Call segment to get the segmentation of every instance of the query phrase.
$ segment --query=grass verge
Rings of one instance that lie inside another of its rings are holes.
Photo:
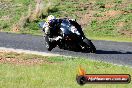
[[[34,55],[24,54],[19,54],[11,52],[2,52],[0,55],[0,88],[81,88],[79,87],[86,88],[130,88],[132,85],[132,83],[128,84],[90,84],[82,86],[81,86],[77,84],[75,79],[76,75],[78,72],[79,65],[80,65],[86,70],[88,74],[128,74],[132,75],[132,68],[127,67],[123,66],[119,66],[106,63],[102,62],[89,60],[85,58],[78,58],[60,57],[46,57]],[[35,59],[39,60],[43,60],[43,62],[39,64],[28,64],[30,63],[25,64],[21,64],[11,63],[7,61],[3,62],[1,62],[1,61],[4,57],[6,60],[10,60],[12,58],[17,59],[19,63],[21,63],[20,59],[25,60],[23,61],[30,60],[35,60]]]
[[[95,33],[95,32],[88,30],[90,31],[84,31],[85,34],[89,39],[98,40],[113,41],[120,42],[132,42],[132,37],[120,36],[122,35],[115,36],[117,35],[113,36],[109,36],[103,35],[99,33]]]
[[[78,0],[78,2],[75,0],[68,0],[70,1],[62,0],[14,0],[2,0],[0,3],[1,8],[0,9],[0,31],[5,32],[10,32],[21,33],[26,34],[41,35],[41,33],[38,26],[38,23],[44,20],[48,15],[52,14],[56,16],[58,19],[58,17],[63,18],[67,17],[70,18],[77,19],[78,23],[87,31],[84,32],[88,32],[92,31],[92,32],[87,34],[86,33],[87,37],[91,37],[92,39],[101,40],[124,41],[122,42],[132,42],[132,13],[132,1],[130,0],[92,0],[94,1],[86,0]]]

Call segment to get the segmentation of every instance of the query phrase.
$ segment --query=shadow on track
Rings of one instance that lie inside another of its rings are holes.
[[[119,51],[114,51],[106,50],[108,51],[104,50],[96,50],[96,54],[132,54],[132,52],[127,51],[129,52],[125,52],[121,51],[123,52]],[[85,53],[85,54],[90,52],[84,52],[72,50],[71,50],[57,49],[59,50],[55,51],[56,52],[65,52],[63,51],[67,52],[71,52],[70,51],[77,53],[77,52],[80,53]]]
[[[108,51],[102,50],[98,50],[97,49],[96,54],[132,54],[132,52],[126,52],[114,51]]]

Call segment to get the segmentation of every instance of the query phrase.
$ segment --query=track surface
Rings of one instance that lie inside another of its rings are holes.
[[[107,62],[113,63],[116,64],[123,65],[132,66],[132,43],[119,42],[105,41],[92,41],[96,47],[97,51],[97,53],[96,54],[86,53],[77,52],[65,50],[62,50],[57,48],[53,49],[50,53],[65,55],[70,56],[83,57],[90,58],[96,60]],[[42,36],[36,36],[21,34],[16,34],[4,33],[0,32],[0,47],[5,47],[9,48],[20,49],[36,51],[44,52],[48,53],[48,52],[45,47],[44,42],[44,40]]]

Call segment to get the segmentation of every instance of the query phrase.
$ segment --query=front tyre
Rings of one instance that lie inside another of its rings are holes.
[[[46,35],[45,38],[45,46],[49,52],[50,51],[54,48],[54,47],[52,43],[52,42],[49,41],[49,36]]]
[[[83,41],[85,44],[85,49],[86,51],[90,51],[92,53],[96,53],[96,49],[92,42],[90,41],[92,40],[88,40],[86,37]]]

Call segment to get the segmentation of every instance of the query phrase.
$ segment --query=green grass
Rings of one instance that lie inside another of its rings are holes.
[[[31,2],[32,5],[34,5],[32,0],[4,0],[0,1],[2,4],[3,4],[0,12],[0,17],[7,16],[10,18],[6,20],[2,19],[0,21],[2,23],[4,23],[10,26],[14,23],[18,21],[22,14],[26,14],[26,13],[28,10],[28,6]],[[2,27],[4,27],[0,25],[0,29]]]
[[[132,84],[132,83],[126,84],[87,84],[83,86],[78,85],[76,82],[76,74],[78,74],[78,70],[80,65],[85,69],[88,74],[128,74],[132,75],[132,68],[131,68],[124,66],[119,66],[106,63],[99,61],[93,61],[89,59],[84,58],[80,58],[58,57],[44,57],[35,55],[19,54],[13,53],[9,53],[2,56],[0,57],[5,57],[6,55],[6,58],[15,57],[18,59],[27,59],[40,58],[44,60],[47,60],[53,63],[46,63],[35,65],[27,66],[29,65],[18,65],[6,63],[0,63],[0,88],[131,88]]]
[[[85,33],[86,35],[91,37],[92,39],[101,40],[107,40],[118,41],[131,42],[132,40],[132,36],[127,36],[119,34],[119,31],[123,30],[127,30],[132,31],[132,23],[131,25],[132,19],[132,14],[128,13],[130,14],[121,15],[108,19],[110,20],[99,21],[101,20],[96,20],[96,19],[92,21],[90,25],[89,24],[85,30]],[[121,22],[125,24],[122,26],[118,26],[117,24]]]
[[[88,31],[84,30],[85,35],[90,39],[97,40],[101,40],[110,41],[123,42],[132,42],[132,38],[130,37],[123,36],[119,35],[118,36],[116,35],[113,36],[109,35],[101,35],[103,34],[95,31],[88,30],[90,31]]]
[[[132,37],[126,34],[122,36],[123,35],[119,33],[119,31],[126,30],[130,32],[132,32],[132,15],[130,11],[132,10],[132,3],[127,0],[94,0],[93,2],[89,0],[78,0],[78,2],[77,2],[73,0],[65,1],[67,0],[61,1],[63,0],[50,0],[51,4],[50,9],[46,9],[46,12],[44,9],[43,13],[45,17],[49,15],[50,14],[52,14],[58,17],[64,17],[75,18],[79,22],[81,17],[82,17],[86,14],[93,14],[92,18],[94,19],[87,19],[92,21],[89,22],[85,24],[87,25],[82,27],[85,29],[86,29],[87,34],[86,32],[87,37],[92,37],[90,38],[95,39],[99,40],[101,39],[105,40],[124,41],[130,42],[132,41]],[[32,5],[32,8],[30,9],[34,9],[36,4],[34,0],[5,0],[1,1],[2,3],[2,8],[0,12],[0,31],[11,32],[12,30],[12,25],[18,23],[22,15],[25,15],[25,17],[28,13],[28,9],[29,5]],[[24,27],[18,32],[21,33],[26,33],[36,35],[42,35],[41,31],[40,31],[38,26],[38,22],[42,21],[44,19],[38,18],[36,21],[28,23],[26,23],[25,27]],[[112,11],[110,10],[119,11],[126,11],[126,13],[124,15],[123,13],[113,17],[105,17],[103,13],[107,11]],[[49,2],[49,0],[43,0],[45,5],[44,4],[43,8],[46,8],[46,6]],[[109,8],[105,8],[105,5],[110,5],[108,4],[114,5],[113,7]],[[108,18],[107,20],[98,20],[99,17]],[[125,23],[124,24],[124,25],[120,27],[120,26],[116,25],[121,22]],[[94,15],[92,12],[88,12],[91,11],[95,12]],[[98,36],[101,36],[99,39]],[[79,14],[79,15],[77,14],[78,12]],[[115,38],[116,35],[116,40]]]

